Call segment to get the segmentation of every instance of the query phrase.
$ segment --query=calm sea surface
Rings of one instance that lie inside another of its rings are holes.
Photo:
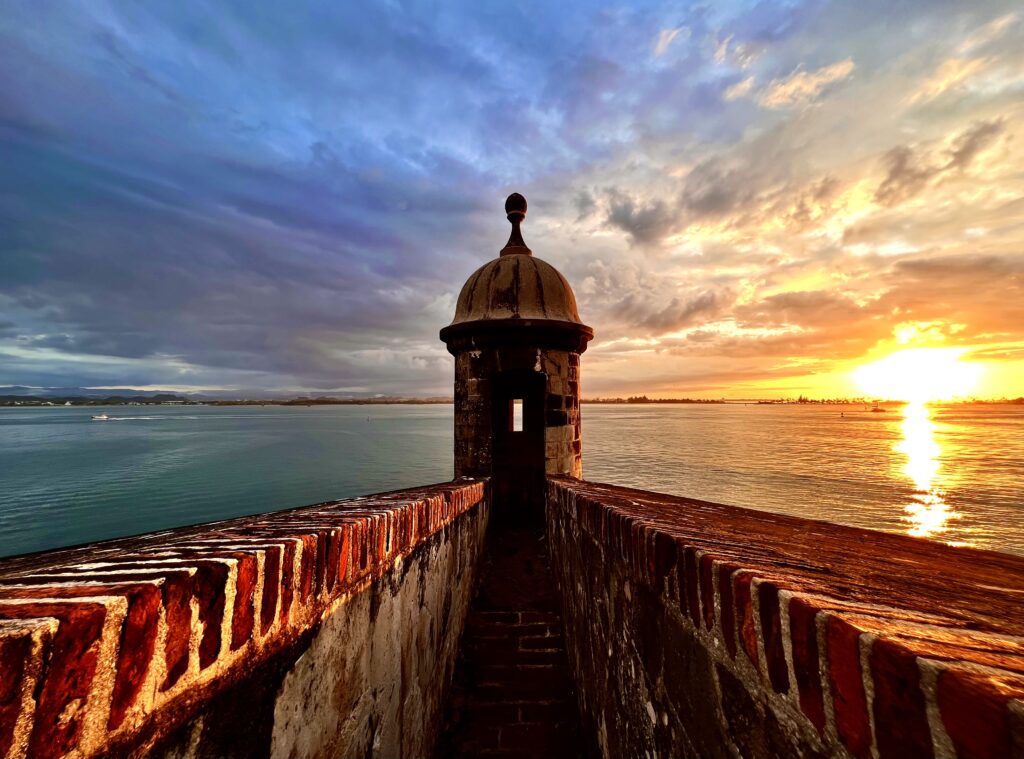
[[[446,480],[452,473],[452,408],[440,406],[217,407],[110,407],[111,422],[91,422],[95,407],[0,409],[0,555],[14,554]],[[843,407],[730,405],[584,406],[584,468],[591,479],[1010,552],[1024,554],[1024,406],[942,406],[875,413]]]

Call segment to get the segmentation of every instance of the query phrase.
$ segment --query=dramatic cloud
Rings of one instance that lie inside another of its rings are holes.
[[[598,332],[587,356],[587,393],[645,392],[712,396],[847,392],[840,379],[853,363],[897,345],[955,344],[992,365],[990,393],[1010,392],[1024,365],[1024,137],[1024,31],[1015,4],[998,1],[822,4],[808,0],[669,7],[654,2],[621,6],[565,3],[524,6],[372,4],[311,10],[235,3],[43,5],[15,0],[0,22],[0,384],[122,386],[430,395],[451,393],[451,360],[437,336],[467,275],[498,251],[507,234],[500,203],[514,189],[530,197],[526,240],[575,284],[583,318]]]

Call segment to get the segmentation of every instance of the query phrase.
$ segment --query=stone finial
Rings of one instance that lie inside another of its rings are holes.
[[[527,209],[527,199],[519,193],[513,193],[506,198],[505,209],[508,219],[512,225],[512,229],[509,240],[500,252],[502,256],[511,254],[532,255],[532,251],[524,242],[521,231],[521,224],[526,215]]]

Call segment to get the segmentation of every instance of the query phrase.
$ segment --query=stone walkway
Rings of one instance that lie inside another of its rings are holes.
[[[526,529],[509,529],[503,526],[492,532],[484,559],[480,587],[469,614],[454,681],[446,731],[439,744],[438,757],[454,757],[556,757],[570,759],[587,755],[580,738],[576,698],[567,664],[557,593],[548,560],[547,546],[542,532]]]

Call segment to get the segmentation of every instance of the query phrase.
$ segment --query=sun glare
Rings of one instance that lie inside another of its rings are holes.
[[[902,439],[895,444],[895,450],[907,457],[902,470],[915,486],[912,501],[905,506],[906,518],[910,525],[909,534],[920,537],[929,537],[943,533],[948,529],[950,521],[960,519],[962,515],[949,506],[944,492],[939,486],[939,475],[942,464],[942,451],[929,408],[923,403],[907,403],[903,410],[904,417],[901,425]]]
[[[984,367],[959,360],[964,350],[952,348],[919,348],[896,352],[878,361],[858,367],[853,373],[853,379],[864,392],[873,397],[903,400],[914,403],[952,399],[968,395],[975,388]]]

